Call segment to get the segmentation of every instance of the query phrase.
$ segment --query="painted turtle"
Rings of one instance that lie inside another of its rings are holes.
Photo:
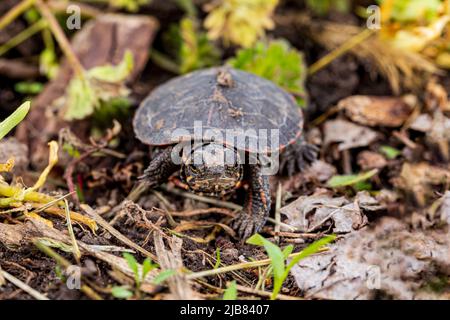
[[[301,110],[292,96],[270,81],[250,73],[226,67],[216,67],[197,71],[175,78],[156,88],[150,94],[140,105],[135,115],[133,125],[137,138],[146,144],[161,148],[141,177],[151,189],[162,183],[178,170],[187,188],[197,193],[222,195],[235,189],[243,179],[249,181],[250,189],[247,193],[244,209],[233,221],[232,226],[241,238],[245,239],[262,228],[270,211],[271,202],[268,175],[276,173],[279,153],[284,152],[280,165],[282,170],[286,169],[290,175],[297,169],[302,169],[305,160],[311,161],[315,158],[317,151],[315,147],[305,143],[302,137],[303,117]]]

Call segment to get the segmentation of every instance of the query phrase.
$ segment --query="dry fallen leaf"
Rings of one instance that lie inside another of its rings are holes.
[[[420,206],[425,206],[427,197],[434,191],[429,186],[436,185],[440,185],[448,183],[450,180],[450,172],[449,170],[431,165],[425,162],[420,163],[404,163],[399,176],[393,180],[395,186],[408,192],[410,192],[414,195],[415,199]]]
[[[406,223],[391,217],[383,217],[373,229],[365,228],[348,235],[342,240],[330,246],[329,251],[304,259],[290,271],[299,288],[304,291],[307,297],[313,297],[325,299],[374,299],[378,297],[389,297],[395,299],[436,299],[445,297],[445,293],[431,291],[427,286],[433,276],[444,277],[450,275],[450,240],[448,227],[441,230],[409,231]]]
[[[343,197],[333,197],[327,193],[315,194],[311,196],[302,196],[293,202],[281,209],[280,212],[288,217],[286,223],[297,228],[302,232],[311,232],[323,227],[333,224],[333,232],[338,233],[345,233],[359,229],[368,223],[367,218],[361,210],[378,210],[382,208],[376,199],[364,192],[360,192],[352,202]]]
[[[0,163],[7,163],[9,159],[14,159],[14,167],[12,170],[14,174],[19,174],[23,172],[27,168],[29,163],[28,154],[28,147],[24,144],[20,143],[17,139],[13,138],[5,138],[0,141]]]
[[[365,171],[373,169],[380,169],[386,166],[387,164],[385,157],[378,153],[370,151],[362,151],[362,152],[358,154],[357,162],[361,169]]]
[[[325,137],[324,142],[325,145],[329,145],[330,143],[339,142],[338,150],[341,151],[354,148],[367,146],[377,140],[378,136],[377,132],[374,131],[366,127],[360,126],[345,120],[337,119],[335,120],[327,121],[324,126],[324,133]]]
[[[354,122],[364,125],[373,126],[399,127],[408,119],[416,103],[416,97],[411,95],[406,96],[402,98],[394,97],[389,97],[367,96],[358,95],[345,98],[338,103],[338,108],[344,110],[346,115]]]

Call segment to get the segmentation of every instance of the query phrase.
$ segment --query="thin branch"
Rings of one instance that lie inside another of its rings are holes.
[[[359,44],[367,39],[375,33],[375,30],[369,29],[365,29],[365,30],[351,38],[340,46],[323,57],[309,67],[308,74],[312,75],[320,70],[325,67],[333,61],[347,52]]]
[[[0,30],[2,30],[19,16],[33,5],[35,0],[24,0],[12,8],[1,18],[0,19]]]
[[[0,273],[4,278],[30,295],[34,298],[38,300],[51,300],[45,296],[28,285],[5,271],[0,269]]]
[[[51,30],[64,54],[67,58],[76,75],[81,78],[85,77],[84,76],[84,69],[81,63],[76,55],[73,50],[67,38],[58,22],[52,13],[47,5],[41,0],[34,0],[39,10],[42,15],[47,21]]]

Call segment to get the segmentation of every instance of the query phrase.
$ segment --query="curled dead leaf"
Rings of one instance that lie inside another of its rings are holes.
[[[344,110],[346,115],[353,121],[362,125],[373,126],[399,127],[407,120],[417,102],[416,96],[409,95],[401,98],[397,97],[384,97],[355,95],[357,96],[351,96],[342,100],[338,103],[338,108]]]
[[[324,126],[324,133],[325,137],[324,142],[325,145],[329,145],[331,143],[339,143],[338,149],[341,151],[359,147],[364,147],[369,145],[377,140],[378,136],[377,132],[364,126],[360,126],[348,121],[340,119],[332,120],[326,122]]]
[[[301,261],[291,271],[299,288],[305,291],[307,297],[313,297],[325,299],[374,299],[381,294],[397,299],[435,299],[444,297],[446,293],[432,292],[425,290],[428,279],[424,274],[433,275],[450,275],[450,253],[449,232],[448,228],[443,230],[409,231],[406,223],[391,217],[385,217],[377,221],[375,228],[365,228],[348,235],[342,240],[330,246],[330,251],[309,257]]]
[[[431,195],[432,191],[431,185],[442,185],[450,182],[450,170],[430,165],[430,163],[422,162],[420,163],[404,163],[399,176],[393,180],[395,186],[413,194],[418,204],[422,206],[425,206],[427,198]]]
[[[280,212],[288,217],[287,224],[297,228],[302,232],[311,232],[332,224],[334,227],[332,232],[339,233],[345,233],[362,228],[368,222],[367,218],[363,212],[363,210],[377,211],[383,208],[375,198],[364,192],[359,192],[352,202],[344,197],[333,197],[329,194],[325,193],[315,194],[311,196],[302,196],[285,207],[281,208]]]

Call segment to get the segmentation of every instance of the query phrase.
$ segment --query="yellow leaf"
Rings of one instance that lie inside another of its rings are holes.
[[[226,46],[231,43],[245,47],[250,47],[260,38],[264,36],[265,30],[274,28],[274,24],[271,18],[273,12],[279,0],[222,0],[217,4],[210,5],[207,9],[209,13],[204,23],[205,28],[208,29],[208,36],[212,41],[221,38]]]
[[[0,163],[0,172],[10,172],[14,166],[14,158],[10,158],[5,164]]]
[[[35,219],[40,221],[44,223],[50,227],[53,228],[53,223],[49,220],[44,218],[33,212],[23,214],[29,219]]]
[[[56,141],[52,141],[48,143],[50,148],[49,151],[49,163],[42,173],[41,174],[39,178],[33,187],[26,189],[25,192],[26,193],[38,190],[39,188],[43,186],[51,170],[56,164],[58,161],[58,145]]]

